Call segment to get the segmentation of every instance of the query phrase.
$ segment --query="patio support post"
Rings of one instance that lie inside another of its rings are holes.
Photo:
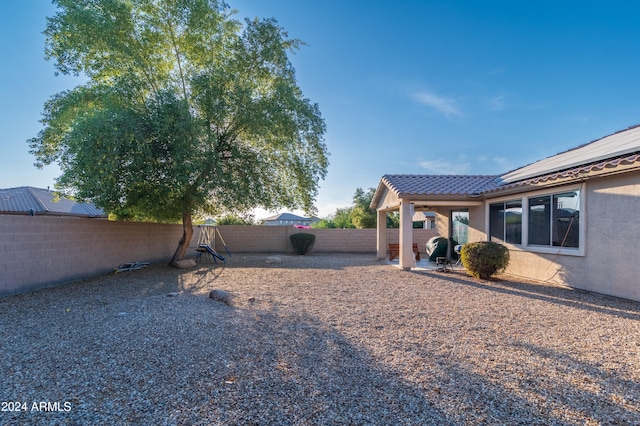
[[[386,218],[387,212],[379,210],[377,212],[377,259],[385,259],[387,250],[387,237]]]
[[[399,256],[399,266],[404,270],[408,270],[414,267],[414,257],[412,248],[413,244],[413,227],[412,223],[413,209],[413,205],[407,200],[401,200],[400,207],[400,218],[399,241],[399,247],[400,251]]]

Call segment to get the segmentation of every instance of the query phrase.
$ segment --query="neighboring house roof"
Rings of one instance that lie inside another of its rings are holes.
[[[429,211],[417,211],[419,212],[415,212],[412,218],[412,221],[417,221],[434,220],[435,218],[435,212]]]
[[[294,221],[311,221],[312,219],[295,215],[296,214],[288,213],[280,213],[282,214],[274,215],[263,220],[266,221],[288,220]]]
[[[86,217],[106,217],[106,213],[101,209],[90,203],[80,203],[64,197],[60,197],[55,193],[47,189],[43,189],[31,187],[19,187],[15,188],[0,189],[0,213],[18,214],[53,215],[62,215]]]

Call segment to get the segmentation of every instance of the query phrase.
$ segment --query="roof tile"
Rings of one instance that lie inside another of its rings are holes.
[[[106,213],[101,209],[90,203],[80,203],[67,198],[59,197],[52,191],[45,189],[30,187],[18,187],[16,188],[0,189],[0,212],[11,213],[24,213],[64,215],[95,217],[105,217]]]
[[[498,176],[494,175],[386,175],[382,178],[388,187],[398,195],[404,194],[409,195],[477,195],[496,186],[500,183]]]
[[[282,213],[263,219],[265,221],[286,220],[304,221],[308,221],[312,219],[304,217],[303,217],[290,213]]]
[[[622,165],[633,165],[640,162],[640,126],[634,126],[605,137],[501,175],[404,175],[400,174],[384,175],[381,182],[398,196],[424,195],[443,196],[458,196],[485,195],[510,188],[535,184],[562,179],[569,179],[604,169],[612,169]],[[373,205],[378,202],[379,189],[374,197]]]

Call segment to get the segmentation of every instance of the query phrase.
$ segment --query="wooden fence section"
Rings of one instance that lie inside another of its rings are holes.
[[[0,215],[0,296],[15,294],[111,272],[121,263],[137,261],[169,262],[182,234],[182,226],[150,223],[115,222],[106,220],[47,216],[34,216]],[[311,253],[376,253],[376,229],[297,229],[292,227],[228,225],[219,227],[220,233],[231,253],[294,253],[289,238],[292,233],[306,232],[315,234],[317,238]],[[414,232],[414,241],[423,252],[428,239],[435,235],[435,230],[417,228]],[[196,227],[188,256],[195,256],[200,229]],[[398,229],[387,229],[387,240],[390,244],[398,242]],[[220,237],[215,240],[215,249],[221,253],[226,253]]]

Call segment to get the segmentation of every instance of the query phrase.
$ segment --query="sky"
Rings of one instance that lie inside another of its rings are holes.
[[[226,0],[237,11],[236,18],[275,18],[290,36],[306,43],[290,57],[304,96],[318,104],[328,129],[323,137],[330,153],[328,175],[320,184],[316,205],[321,218],[349,205],[357,188],[375,188],[384,174],[500,174],[640,123],[640,1],[472,0],[406,0],[375,2],[368,0]],[[53,61],[45,61],[43,29],[56,8],[47,0],[26,0],[3,3],[0,19],[0,188],[29,186],[53,188],[60,171],[55,165],[36,169],[26,140],[37,135],[44,103],[51,95],[83,83],[81,78],[55,75]],[[259,210],[258,219],[272,214]]]

